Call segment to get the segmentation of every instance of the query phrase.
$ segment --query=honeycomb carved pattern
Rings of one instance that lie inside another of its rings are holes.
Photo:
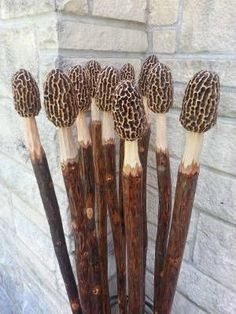
[[[75,94],[73,86],[70,79],[64,72],[58,69],[53,69],[55,70],[50,71],[46,78],[44,85],[44,101],[45,109],[48,119],[57,127],[70,127],[74,122],[77,116],[77,111],[75,103]]]
[[[131,81],[126,80],[120,82],[116,88],[112,106],[113,117],[116,131],[121,138],[125,140],[132,141],[136,140],[142,137],[146,129],[147,122],[145,114],[144,106],[142,101],[142,97],[138,90]]]
[[[147,104],[150,109],[155,113],[164,113],[168,112],[170,108],[173,104],[173,86],[172,75],[170,70],[165,64],[159,63],[152,67],[149,72],[147,82],[148,80],[147,97]]]
[[[141,69],[138,82],[139,89],[142,96],[146,96],[147,92],[147,80],[148,74],[151,68],[157,64],[159,62],[157,56],[153,55],[150,55],[144,62]]]
[[[120,70],[120,80],[128,80],[132,82],[133,83],[135,83],[135,70],[133,66],[129,63],[125,64],[124,64]]]
[[[20,116],[25,118],[29,117],[33,117],[37,116],[41,108],[40,97],[39,89],[37,84],[31,73],[24,69],[20,69],[13,75],[12,80],[12,89],[15,109]]]
[[[76,66],[71,67],[68,72],[68,75],[74,87],[75,95],[75,101],[78,113],[79,112],[89,111],[91,104],[91,100],[90,87],[88,82],[88,78],[86,74],[86,70],[81,66],[80,65],[76,65]]]
[[[98,76],[101,71],[101,65],[95,60],[89,60],[91,61],[87,62],[85,67],[88,78],[90,89],[91,97],[95,98],[96,89],[98,80]]]
[[[192,79],[189,82],[185,91],[180,119],[182,126],[187,130],[193,132],[202,133],[207,131],[211,128],[216,124],[217,116],[217,112],[220,96],[220,87],[219,78],[217,74],[213,72],[202,70],[194,75]]]
[[[100,110],[104,111],[108,111],[108,112],[112,110],[112,102],[114,95],[115,89],[119,81],[119,71],[113,67],[109,66],[106,66],[100,73],[98,77],[98,82],[95,97],[96,104]]]

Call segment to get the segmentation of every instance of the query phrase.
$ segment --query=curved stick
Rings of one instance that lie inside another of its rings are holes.
[[[182,165],[180,165],[177,181],[175,199],[173,214],[170,233],[168,247],[164,277],[161,295],[162,295],[163,299],[161,301],[160,308],[157,313],[166,314],[170,313],[173,301],[178,278],[183,256],[187,235],[189,227],[192,209],[196,188],[198,176],[199,168],[197,167],[192,168],[190,172],[183,171]]]
[[[147,164],[148,154],[149,144],[151,131],[150,124],[149,126],[142,138],[138,141],[140,159],[143,170],[143,213],[144,217],[143,222],[144,238],[143,243],[144,241],[144,285],[145,283],[146,262],[147,249],[148,245],[147,219],[147,207],[146,192],[147,186],[146,188],[147,180]]]
[[[163,284],[162,282],[164,270],[166,254],[168,239],[170,222],[171,218],[171,182],[170,165],[169,156],[168,152],[157,151],[156,154],[157,176],[158,180],[159,199],[158,222],[158,229],[156,239],[155,255],[154,278],[154,313],[158,313],[158,308],[160,308],[163,298],[161,294],[161,288]]]
[[[142,191],[143,187],[142,170],[139,169],[133,174],[123,172],[123,197],[125,217],[126,238],[128,261],[128,293],[129,297],[128,304],[129,314],[135,313],[138,314],[143,314],[144,308],[144,291],[143,276],[144,272],[143,243],[143,222]]]
[[[85,223],[88,234],[88,249],[90,265],[89,270],[89,278],[91,298],[91,313],[96,314],[102,313],[102,302],[101,275],[99,253],[98,246],[98,242],[96,230],[95,213],[95,201],[94,197],[95,193],[94,170],[93,164],[92,147],[91,143],[86,146],[80,145],[79,151],[80,161],[80,165],[81,175],[83,179],[83,183],[85,194],[85,204],[86,208]]]
[[[98,243],[100,259],[101,271],[102,291],[103,313],[110,313],[109,289],[108,278],[108,264],[107,235],[107,206],[105,198],[105,180],[104,176],[105,172],[105,163],[103,154],[102,149],[102,131],[101,122],[96,120],[92,120],[91,123],[92,147],[93,147],[93,157],[95,176],[95,187],[96,203],[98,226]]]
[[[121,214],[119,210],[117,193],[116,176],[116,158],[115,145],[114,141],[111,141],[103,144],[103,148],[105,163],[106,171],[105,175],[106,187],[106,199],[108,207],[110,218],[112,230],[113,239],[117,270],[117,285],[119,304],[120,314],[124,314],[127,313],[126,306],[126,253],[125,238],[123,232],[122,218]]]

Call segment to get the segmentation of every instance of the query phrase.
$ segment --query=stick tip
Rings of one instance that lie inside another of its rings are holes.
[[[128,63],[127,63],[123,65],[120,70],[120,80],[127,80],[131,81],[134,85],[135,81],[135,70],[132,64]]]
[[[98,80],[98,76],[102,69],[100,63],[95,60],[90,60],[90,61],[86,63],[85,68],[87,72],[90,89],[91,95],[91,97],[95,97],[95,94]]]
[[[149,72],[151,68],[159,62],[157,56],[155,55],[150,55],[150,56],[146,58],[142,66],[139,77],[138,84],[140,92],[142,96],[146,96],[147,92],[147,77]]]
[[[69,127],[73,125],[77,116],[77,111],[75,103],[75,93],[74,88],[69,78],[62,70],[58,69],[52,69],[48,74],[44,83],[44,100],[45,110],[48,118],[55,126],[60,128],[65,127]]]
[[[143,103],[142,102],[142,98],[138,90],[131,81],[126,80],[120,82],[116,88],[114,97],[113,102],[113,116],[114,120],[115,128],[120,137],[125,140],[132,141],[136,140],[142,137],[146,129],[147,122]]]
[[[158,63],[152,67],[149,71],[147,78],[147,104],[150,109],[155,113],[164,113],[168,112],[170,108],[173,104],[173,86],[172,75],[170,69],[166,65],[161,63]]]
[[[115,89],[119,81],[119,71],[113,67],[111,66],[107,66],[99,73],[97,87],[95,96],[96,104],[100,110],[105,111],[111,111],[112,109],[112,100],[114,95]]]
[[[88,77],[86,74],[86,70],[81,65],[78,65],[71,67],[68,72],[68,75],[74,87],[75,95],[76,100],[75,101],[78,113],[79,112],[89,111],[91,104],[91,100],[90,87],[88,81]]]
[[[15,109],[20,116],[26,118],[33,117],[37,116],[41,108],[40,99],[40,95],[38,86],[35,80],[29,71],[24,69],[20,69],[13,75],[12,80],[12,89]]]
[[[217,112],[220,96],[220,88],[219,77],[216,73],[206,70],[202,70],[194,75],[192,79],[189,82],[185,91],[180,119],[182,126],[187,130],[192,132],[201,133],[205,132],[212,128],[216,124],[217,116]]]

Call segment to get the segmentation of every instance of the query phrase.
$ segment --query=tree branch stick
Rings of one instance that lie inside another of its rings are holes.
[[[71,308],[73,314],[82,314],[81,306],[80,306],[76,284],[69,257],[66,244],[62,222],[59,207],[56,196],[53,183],[50,172],[46,156],[40,141],[38,130],[35,118],[24,118],[30,157],[40,193],[50,229],[51,236],[55,252],[61,273],[65,285]]]

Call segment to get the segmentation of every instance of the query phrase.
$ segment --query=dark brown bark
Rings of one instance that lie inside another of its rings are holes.
[[[100,261],[101,269],[102,291],[103,313],[106,314],[110,314],[111,312],[109,296],[108,271],[108,261],[107,238],[107,206],[105,196],[105,163],[102,149],[101,126],[101,121],[91,121],[91,133],[92,137],[93,157],[94,166],[95,182],[95,186],[96,204],[97,214],[98,236],[98,241]]]
[[[58,262],[63,280],[65,285],[71,308],[73,314],[82,314],[81,306],[79,301],[77,288],[69,257],[65,240],[64,232],[60,212],[59,207],[56,196],[53,183],[48,165],[47,158],[42,148],[42,158],[34,160],[32,157],[31,160],[43,204],[47,218],[50,229],[51,236],[55,252]]]
[[[150,126],[149,126],[144,135],[139,141],[138,143],[140,160],[142,165],[143,171],[143,206],[144,218],[143,222],[144,238],[144,285],[145,283],[145,279],[146,263],[146,259],[148,243],[147,221],[147,202],[146,198],[147,172],[147,165],[148,153],[149,145],[151,130]]]
[[[119,206],[120,214],[122,218],[122,228],[124,236],[125,238],[125,228],[124,217],[123,200],[122,180],[122,172],[124,157],[124,140],[122,139],[120,139],[119,154]]]
[[[144,273],[144,266],[143,249],[144,245],[143,241],[144,237],[143,222],[143,204],[142,206],[143,177],[142,170],[136,172],[136,175],[126,174],[123,171],[123,199],[125,218],[125,228],[127,248],[128,266],[128,314],[144,314],[144,304],[145,288],[143,275]]]
[[[62,170],[64,179],[69,202],[69,205],[71,212],[72,225],[74,233],[75,243],[75,253],[76,267],[79,285],[79,292],[82,310],[83,313],[86,314],[91,313],[90,306],[89,265],[89,261],[88,242],[87,243],[88,236],[86,227],[85,222],[85,208],[84,191],[79,169],[79,163],[76,161],[72,161],[62,165]]]
[[[168,152],[156,152],[156,163],[158,184],[159,198],[158,221],[158,226],[156,240],[155,256],[154,279],[154,313],[158,313],[158,308],[160,308],[160,303],[162,303],[163,297],[161,294],[162,281],[164,270],[169,231],[171,216],[171,180],[170,165],[169,156]]]
[[[116,175],[116,159],[115,142],[111,143],[103,144],[103,149],[106,169],[105,171],[106,193],[106,199],[111,223],[113,239],[117,270],[117,284],[118,298],[119,310],[120,314],[124,314],[127,313],[126,298],[126,265],[125,238],[123,233],[122,224],[122,217],[119,209],[117,192]]]
[[[85,219],[85,225],[87,229],[87,235],[89,259],[89,276],[91,308],[91,313],[96,314],[102,313],[102,298],[101,277],[101,273],[99,255],[97,234],[96,232],[95,209],[95,190],[94,169],[92,151],[92,146],[91,144],[87,146],[80,145],[79,151],[80,159],[80,166],[82,178],[85,194],[85,204],[86,208]]]
[[[161,294],[163,298],[160,304],[160,309],[155,313],[162,314],[170,314],[175,292],[178,278],[183,256],[191,215],[193,205],[197,182],[198,176],[198,168],[194,167],[192,172],[183,172],[183,168],[180,166],[178,174],[175,196],[175,201],[173,211],[170,234],[169,239],[167,251],[167,255],[165,269],[164,273],[162,290]]]

